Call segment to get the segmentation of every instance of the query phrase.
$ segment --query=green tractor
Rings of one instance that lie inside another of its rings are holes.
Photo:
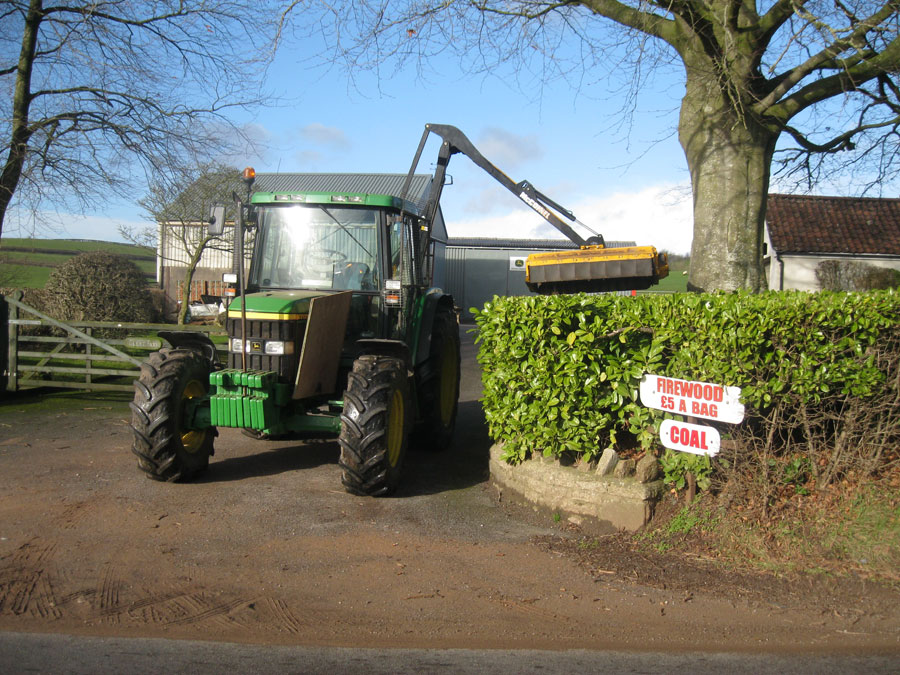
[[[458,315],[450,296],[431,286],[434,268],[433,226],[437,202],[420,207],[405,198],[414,175],[410,172],[399,195],[368,192],[253,192],[247,205],[235,194],[235,276],[239,293],[227,309],[228,362],[222,367],[213,344],[203,333],[173,332],[160,333],[172,346],[149,355],[135,384],[132,425],[138,465],[150,478],[166,481],[189,481],[207,468],[219,427],[232,427],[258,439],[336,435],[340,446],[339,463],[345,490],[358,495],[387,495],[396,489],[409,440],[429,449],[443,449],[450,443],[456,421],[460,371]],[[217,207],[209,220],[213,232],[223,231],[225,207]],[[254,241],[248,273],[244,275],[244,235],[250,232]],[[244,176],[249,196],[253,177],[248,169]]]

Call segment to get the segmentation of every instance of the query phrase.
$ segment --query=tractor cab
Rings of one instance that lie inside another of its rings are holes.
[[[247,310],[252,311],[255,296],[272,297],[299,290],[306,297],[349,291],[353,293],[347,329],[347,341],[369,338],[398,338],[401,327],[402,286],[422,286],[430,276],[429,265],[411,265],[402,253],[416,233],[419,219],[414,207],[407,202],[402,210],[399,198],[383,195],[319,193],[281,193],[261,192],[253,195],[251,201],[256,223],[256,239],[247,284]]]

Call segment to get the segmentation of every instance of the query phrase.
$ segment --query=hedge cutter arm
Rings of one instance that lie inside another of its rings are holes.
[[[516,182],[489,161],[456,126],[427,123],[402,191],[404,199],[428,138],[433,133],[441,137],[442,141],[429,195],[424,210],[426,222],[433,223],[436,215],[446,178],[446,171],[451,157],[460,152],[540,215],[579,247],[575,250],[531,254],[526,261],[526,283],[533,292],[548,294],[584,291],[591,292],[646,288],[668,275],[666,253],[660,253],[652,246],[606,248],[602,235],[596,234],[584,240],[565,220],[592,230],[576,219],[573,213],[539,191],[527,180]]]

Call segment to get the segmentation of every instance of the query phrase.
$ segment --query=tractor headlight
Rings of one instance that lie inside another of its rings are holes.
[[[257,339],[247,338],[245,348],[246,352],[252,354],[278,355],[293,354],[294,350],[294,346],[292,342],[277,341],[265,341]],[[241,353],[241,338],[232,338],[230,342],[230,351],[233,353]]]
[[[284,355],[293,353],[293,342],[273,341],[266,341],[265,346],[265,354],[270,355]]]

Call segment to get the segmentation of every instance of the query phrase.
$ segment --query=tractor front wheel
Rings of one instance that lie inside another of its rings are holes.
[[[339,441],[341,449],[339,462],[342,470],[342,483],[347,491],[354,494],[370,496],[384,496],[394,491],[398,485],[402,463],[407,449],[411,418],[410,398],[406,367],[402,359],[387,356],[363,355],[356,360],[349,375],[344,400]]]
[[[135,381],[135,396],[131,404],[134,439],[132,450],[137,455],[139,468],[151,478],[163,481],[187,481],[206,469],[213,450],[214,428],[210,427],[199,429],[193,428],[188,417],[196,405],[206,396],[209,389],[210,364],[203,355],[191,349],[163,349],[150,355],[147,361],[142,364],[140,379]]]

